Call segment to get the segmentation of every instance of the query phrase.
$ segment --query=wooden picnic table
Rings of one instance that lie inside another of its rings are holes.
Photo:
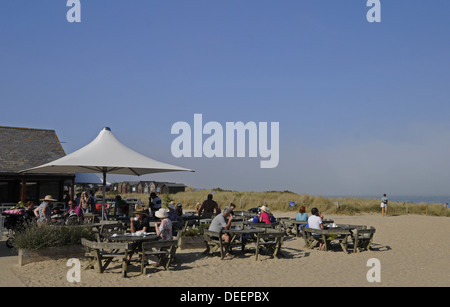
[[[227,230],[223,229],[219,232],[215,232],[207,230],[204,230],[204,237],[206,245],[206,249],[205,253],[210,254],[214,253],[215,251],[220,250],[222,260],[228,251],[234,246],[240,246],[245,251],[245,245],[256,240],[255,234],[262,233],[266,230],[262,229],[246,228],[238,229],[231,229]],[[227,243],[222,240],[222,235],[227,232],[230,236],[230,241]]]
[[[111,233],[113,234],[102,234],[103,237],[106,238],[111,241],[120,242],[124,242],[138,244],[142,244],[142,242],[146,242],[159,240],[161,238],[160,236],[156,234],[140,235],[131,234],[127,233],[123,234]]]
[[[361,238],[361,242],[363,242],[365,248],[370,247],[370,243],[373,237],[374,230],[374,227],[372,231],[363,232],[367,227],[363,225],[335,225],[335,227],[325,227],[325,229],[315,229],[304,227],[302,228],[305,242],[305,246],[308,248],[313,248],[320,239],[325,245],[325,250],[329,250],[332,241],[338,241],[344,252],[348,253],[348,248],[347,248],[349,240],[354,242],[354,252],[358,252],[358,239]],[[365,234],[368,234],[368,238],[366,240]],[[358,234],[364,234],[364,236]]]
[[[325,249],[327,252],[330,248],[331,241],[336,240],[338,241],[344,251],[347,252],[347,244],[348,240],[351,236],[351,228],[345,227],[347,228],[340,228],[340,227],[325,229],[315,229],[307,227],[303,227],[303,234],[305,242],[305,246],[311,250],[320,240],[325,245]]]
[[[255,242],[257,238],[256,234],[265,232],[265,230],[263,229],[247,228],[242,228],[238,227],[240,228],[234,229],[223,230],[223,233],[228,233],[230,237],[230,239],[229,243],[225,245],[225,250],[223,254],[224,255],[226,255],[229,251],[233,245],[235,245],[237,239],[239,239],[239,243],[237,244],[241,246],[243,252],[245,250],[245,246],[249,243]]]
[[[277,220],[279,220],[280,224],[285,230],[286,231],[291,230],[291,232],[295,229],[296,238],[297,237],[299,237],[299,235],[301,232],[298,226],[305,225],[309,222],[305,221],[297,221],[296,219],[292,218],[281,218]]]
[[[266,227],[267,228],[251,228],[235,229],[223,230],[224,233],[229,233],[231,238],[229,244],[226,248],[224,253],[226,254],[237,238],[239,238],[243,251],[246,245],[250,243],[255,243],[255,259],[257,262],[261,247],[265,247],[270,253],[271,257],[277,257],[280,255],[280,251],[282,242],[285,235],[285,232]]]
[[[272,229],[278,227],[280,224],[280,222],[276,221],[278,222],[270,223],[263,223],[265,222],[253,223],[251,224],[251,228],[261,228],[265,229],[270,228]]]

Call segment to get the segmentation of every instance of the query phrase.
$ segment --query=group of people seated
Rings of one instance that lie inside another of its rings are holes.
[[[305,227],[309,227],[309,228],[321,230],[325,229],[323,222],[324,217],[322,213],[316,208],[315,207],[311,209],[311,216],[310,216],[306,213],[306,209],[305,206],[301,206],[297,215],[296,216],[296,220],[299,221],[306,221],[307,223]],[[320,237],[318,235],[317,237],[319,240],[319,250],[324,250],[325,248],[325,243],[321,241]],[[300,225],[299,228],[301,227]]]
[[[218,232],[230,229],[232,222],[234,218],[234,209],[236,208],[235,204],[231,203],[230,206],[227,206],[217,214],[211,222],[209,229],[209,231]],[[251,225],[257,223],[265,223],[269,224],[277,222],[275,218],[266,205],[264,205],[256,209],[256,214],[251,221]],[[202,214],[204,210],[213,207],[211,204],[215,203],[214,208],[218,208],[217,204],[212,200],[212,196],[213,195],[209,194],[207,199],[197,212],[200,214]],[[222,233],[222,240],[226,243],[230,242],[231,238],[228,233]],[[233,257],[231,253],[230,254],[231,248],[225,256],[228,257]]]

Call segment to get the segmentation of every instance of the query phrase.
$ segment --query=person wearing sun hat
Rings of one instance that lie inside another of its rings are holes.
[[[54,202],[58,201],[51,196],[52,195],[46,195],[43,199],[39,199],[43,202],[34,210],[34,212],[37,218],[37,222],[41,224],[42,223],[47,223],[51,221],[51,216],[52,212],[50,206],[50,205],[53,201]]]
[[[162,208],[155,212],[155,216],[161,220],[160,222],[156,222],[155,228],[156,230],[156,234],[160,236],[162,240],[172,240],[172,223],[170,219],[169,218],[169,214],[167,209]]]
[[[150,227],[149,225],[148,210],[145,210],[142,206],[138,206],[135,210],[136,217],[134,217],[130,218],[130,232],[132,233],[136,233],[134,232],[139,231],[148,232],[148,231]]]

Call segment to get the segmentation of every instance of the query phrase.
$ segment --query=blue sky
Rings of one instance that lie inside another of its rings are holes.
[[[2,0],[0,4],[0,125],[55,130],[66,152],[70,153],[90,142],[104,126],[109,126],[118,139],[137,151],[161,161],[195,169],[196,173],[178,173],[154,175],[145,178],[181,182],[200,188],[220,187],[237,190],[289,190],[301,193],[328,195],[447,195],[450,182],[450,85],[449,1],[445,0],[381,0],[382,23],[368,23],[366,1],[298,0],[269,1],[265,0],[169,1],[137,0],[81,1],[81,23],[68,23],[66,0]],[[176,136],[170,133],[174,122],[184,121],[193,125],[194,113],[203,113],[203,122],[280,122],[280,163],[275,169],[260,169],[260,158],[174,158],[169,147]]]

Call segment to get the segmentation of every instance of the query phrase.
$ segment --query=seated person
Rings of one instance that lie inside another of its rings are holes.
[[[69,207],[69,209],[66,214],[68,216],[72,216],[74,213],[78,218],[83,219],[83,211],[81,207],[76,205],[71,199],[68,203]]]
[[[219,232],[223,229],[228,230],[234,217],[231,215],[231,211],[230,207],[225,207],[222,212],[213,219],[209,228],[209,231],[218,232]],[[230,242],[230,235],[226,233],[225,232],[222,236],[222,240],[227,243]],[[226,256],[231,256],[231,254],[227,252]]]
[[[299,211],[296,216],[296,221],[302,221],[307,222],[309,217],[307,213],[306,214],[306,210],[305,206],[301,206],[299,209]],[[301,225],[299,225],[298,227],[299,231],[301,229]]]
[[[178,220],[178,215],[176,211],[175,206],[173,201],[171,201],[167,207],[168,207],[169,213],[168,211],[169,217],[169,219],[173,222],[177,222]]]
[[[135,211],[136,217],[134,217],[130,218],[130,232],[132,233],[136,233],[134,232],[139,231],[148,232],[150,227],[149,224],[148,212],[146,209],[145,211],[143,207],[137,207]]]
[[[176,212],[179,217],[181,217],[183,215],[182,204],[180,203],[177,204]]]
[[[312,208],[311,213],[313,215],[308,218],[308,227],[314,229],[323,230],[324,228],[321,216],[321,214],[317,208]],[[319,250],[323,250],[325,247],[324,241],[323,243],[321,239],[319,242]],[[312,235],[317,239],[321,238],[320,236],[313,233]]]
[[[271,223],[269,212],[269,208],[267,206],[263,205],[260,209],[260,222],[266,223],[269,224]]]
[[[61,209],[58,205],[54,205],[52,209],[51,218],[52,222],[59,222],[63,220],[64,219],[64,215],[62,214]]]
[[[162,208],[155,212],[155,217],[156,217],[162,220],[161,221],[156,223],[155,230],[156,228],[156,234],[160,236],[162,240],[171,240],[173,239],[172,232],[172,223],[170,219],[169,218],[168,210]]]

